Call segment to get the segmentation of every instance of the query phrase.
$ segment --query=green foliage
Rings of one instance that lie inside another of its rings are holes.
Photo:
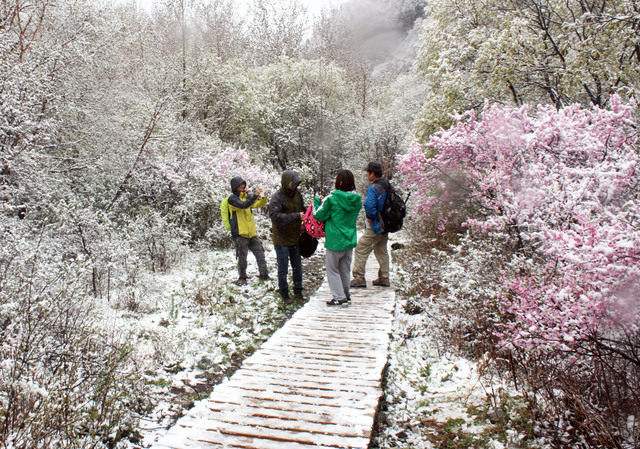
[[[466,430],[466,421],[462,418],[451,418],[443,423],[431,420],[422,423],[430,427],[427,431],[427,439],[439,449],[480,449],[489,448],[489,440],[484,436],[473,433]]]
[[[504,444],[512,444],[509,433],[521,435],[521,439],[518,443],[519,447],[528,448],[535,439],[534,426],[536,420],[531,408],[523,398],[505,394],[501,394],[497,406],[493,405],[488,401],[481,406],[471,404],[466,408],[469,415],[474,417],[474,423],[481,425],[491,423],[480,433],[484,436],[496,439]]]
[[[633,96],[637,95],[640,84],[640,60],[637,53],[637,5],[628,0],[615,0],[598,3],[591,2],[555,0],[540,2],[525,2],[492,0],[484,2],[443,0],[429,3],[422,38],[422,46],[419,65],[428,85],[428,95],[418,122],[418,136],[423,141],[440,128],[451,125],[450,114],[480,107],[486,99],[496,102],[529,103],[551,102],[558,107],[574,102],[605,105],[611,93]]]
[[[330,62],[318,60],[312,61],[282,59],[280,62],[256,69],[255,75],[258,80],[258,89],[260,93],[256,134],[260,143],[269,149],[271,159],[279,168],[295,167],[303,169],[308,166],[315,177],[321,173],[330,171],[322,165],[334,155],[333,147],[335,139],[340,135],[348,105],[345,101],[352,95],[347,85],[344,72]]]

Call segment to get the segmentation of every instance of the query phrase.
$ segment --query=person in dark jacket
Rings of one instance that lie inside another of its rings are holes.
[[[355,255],[352,274],[351,288],[366,288],[365,269],[367,259],[373,251],[379,264],[378,278],[373,281],[373,285],[386,287],[390,286],[389,275],[389,257],[387,247],[389,234],[384,231],[381,215],[384,209],[384,205],[390,186],[389,182],[383,177],[382,168],[378,162],[370,162],[366,169],[369,183],[364,204],[366,214],[365,229],[355,249]]]
[[[302,262],[298,246],[301,229],[303,213],[305,209],[302,197],[297,188],[301,181],[299,176],[295,171],[287,170],[282,173],[281,187],[271,199],[268,208],[272,224],[272,238],[277,258],[279,292],[284,302],[289,303],[291,301],[287,279],[289,262],[291,264],[294,286],[294,300],[301,301],[303,297],[302,293],[303,289]]]
[[[236,255],[238,262],[238,272],[239,276],[236,285],[247,285],[247,258],[248,252],[250,249],[256,260],[259,271],[259,280],[270,280],[268,273],[263,245],[257,235],[252,209],[263,207],[267,204],[267,198],[263,196],[260,190],[251,194],[246,191],[246,182],[240,177],[235,177],[230,181],[232,193],[228,198],[231,231],[236,249]]]

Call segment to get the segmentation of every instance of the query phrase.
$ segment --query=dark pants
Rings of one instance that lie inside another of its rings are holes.
[[[239,237],[235,238],[236,255],[238,262],[238,270],[239,278],[246,279],[247,259],[248,251],[251,250],[256,260],[258,267],[260,276],[264,277],[268,276],[268,273],[265,256],[264,249],[260,240],[256,237],[251,238]]]
[[[289,263],[291,264],[294,286],[294,293],[302,293],[303,288],[302,279],[302,261],[299,250],[297,245],[295,246],[275,246],[275,250],[277,258],[278,278],[278,286],[280,294],[284,297],[288,297],[289,295],[288,280],[287,282],[288,267]]]

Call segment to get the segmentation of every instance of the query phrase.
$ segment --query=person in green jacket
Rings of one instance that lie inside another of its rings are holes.
[[[314,198],[315,208],[314,218],[324,223],[326,256],[325,261],[328,282],[332,296],[331,300],[327,301],[327,305],[340,305],[350,301],[350,273],[353,248],[357,245],[357,232],[356,223],[362,204],[362,199],[355,191],[354,174],[348,170],[340,170],[337,175],[335,183],[335,190],[325,198],[320,206],[320,198]]]
[[[264,207],[267,203],[267,199],[258,188],[254,193],[248,193],[246,182],[240,177],[235,177],[230,181],[232,193],[228,198],[229,218],[232,236],[235,244],[238,263],[238,272],[239,276],[236,285],[247,285],[247,257],[249,249],[254,254],[259,270],[259,280],[270,280],[267,268],[263,245],[257,235],[255,222],[252,209]]]

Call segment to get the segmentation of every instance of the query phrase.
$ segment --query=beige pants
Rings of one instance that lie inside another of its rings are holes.
[[[379,280],[383,278],[389,279],[389,257],[387,248],[388,234],[376,234],[370,229],[366,229],[358,242],[354,252],[355,256],[353,266],[352,275],[354,279],[364,279],[366,261],[373,250],[379,265],[378,276]]]

